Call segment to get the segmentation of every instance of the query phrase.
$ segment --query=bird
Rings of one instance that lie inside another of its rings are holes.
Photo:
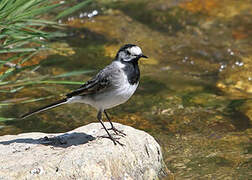
[[[132,44],[124,44],[118,51],[113,61],[103,69],[98,72],[94,77],[87,81],[77,89],[67,94],[66,94],[64,98],[60,100],[48,105],[32,111],[25,114],[20,117],[22,119],[26,118],[30,116],[64,104],[79,103],[84,103],[92,106],[98,111],[97,118],[105,130],[107,134],[109,139],[113,141],[114,145],[118,144],[123,145],[109,133],[109,130],[113,130],[115,134],[125,136],[127,135],[115,127],[110,119],[106,110],[114,107],[124,103],[129,100],[136,90],[139,84],[140,76],[140,72],[138,62],[140,58],[149,58],[144,55],[140,47],[136,45]],[[104,113],[112,128],[107,129],[104,124],[102,118],[102,113]]]

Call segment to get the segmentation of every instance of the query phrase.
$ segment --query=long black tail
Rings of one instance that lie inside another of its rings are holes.
[[[54,108],[60,105],[67,103],[67,98],[63,99],[62,99],[51,104],[40,108],[33,111],[29,112],[25,114],[20,117],[22,119],[26,118],[34,114],[42,112],[49,109]]]

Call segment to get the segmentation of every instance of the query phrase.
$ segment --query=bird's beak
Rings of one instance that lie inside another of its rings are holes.
[[[148,57],[142,54],[142,55],[139,56],[142,58],[148,58]]]

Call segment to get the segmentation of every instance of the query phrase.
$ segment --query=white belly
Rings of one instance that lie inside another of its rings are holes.
[[[84,97],[84,103],[89,104],[99,110],[101,109],[103,110],[111,108],[124,103],[133,95],[138,85],[138,83],[134,85],[131,85],[128,83],[121,87],[102,93],[98,94],[94,96],[90,96]]]
[[[93,95],[79,96],[75,96],[69,99],[68,102],[69,103],[76,103],[76,102],[88,104],[92,106],[98,110],[103,110],[111,108],[124,103],[133,95],[139,83],[132,85],[131,86],[128,82],[126,83],[121,83],[121,86],[119,86],[116,88],[111,89],[108,91],[107,91]]]
[[[100,106],[98,105],[102,104],[102,106],[98,108],[107,109],[108,109],[124,103],[130,99],[130,98],[134,93],[138,85],[138,83],[134,85],[132,85],[128,84],[114,91],[109,92],[111,93],[106,93],[102,95],[101,96],[103,97],[100,97],[101,101],[96,105]],[[100,98],[98,96],[97,99],[99,99]]]

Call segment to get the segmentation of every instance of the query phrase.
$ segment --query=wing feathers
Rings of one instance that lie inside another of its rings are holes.
[[[78,89],[66,95],[68,99],[74,96],[81,95],[96,93],[100,91],[102,91],[107,88],[110,87],[112,81],[111,77],[115,74],[117,73],[115,65],[112,63],[99,72],[94,78],[88,81]]]
[[[73,91],[73,92],[66,94],[67,99],[68,98],[72,98],[70,97],[76,96],[82,94],[84,94],[90,92],[91,89],[96,85],[97,85],[98,81],[98,79],[93,79],[95,80],[86,81],[88,82],[83,85],[78,89]]]

